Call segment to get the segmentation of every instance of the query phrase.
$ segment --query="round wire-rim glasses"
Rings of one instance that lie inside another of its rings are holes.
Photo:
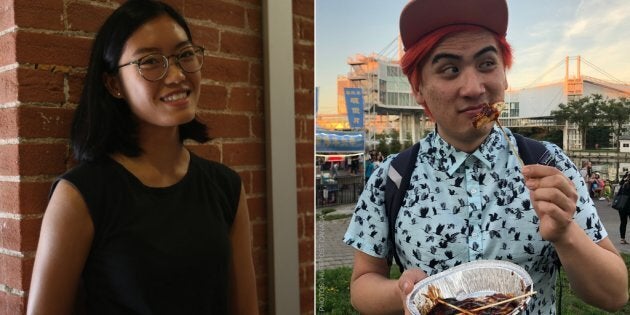
[[[175,57],[175,64],[184,72],[189,73],[193,73],[198,71],[202,68],[204,56],[204,49],[202,46],[192,45],[186,47],[174,54],[167,56],[156,53],[147,55],[135,60],[117,67],[117,69],[130,65],[136,65],[139,73],[146,81],[157,81],[163,79],[167,73],[170,64],[168,60],[172,57]]]

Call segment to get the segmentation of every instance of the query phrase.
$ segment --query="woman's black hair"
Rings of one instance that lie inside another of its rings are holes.
[[[160,1],[150,0],[129,0],[114,11],[103,24],[98,32],[93,44],[87,73],[79,104],[74,114],[70,135],[71,143],[75,158],[79,161],[94,161],[112,153],[121,153],[127,156],[139,156],[142,152],[138,142],[138,126],[126,100],[113,97],[106,88],[104,80],[104,74],[113,75],[118,72],[118,63],[125,45],[129,37],[140,27],[151,20],[163,15],[167,15],[183,28],[192,43],[192,36],[185,19],[170,6]],[[196,118],[191,121],[179,126],[180,140],[191,139],[201,143],[209,140],[207,127]]]

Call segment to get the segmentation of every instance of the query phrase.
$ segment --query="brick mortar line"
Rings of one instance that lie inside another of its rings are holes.
[[[253,118],[264,117],[264,113],[256,111],[247,111],[241,110],[237,111],[233,110],[224,110],[208,109],[202,108],[197,110],[198,113],[208,114],[215,115],[224,115],[229,116],[240,117],[245,116],[249,118]]]
[[[209,52],[209,53],[204,55],[204,56],[209,57],[227,59],[231,61],[241,61],[246,62],[249,64],[252,62],[261,61],[264,57],[263,58],[263,53],[261,51],[261,56],[258,57],[246,56],[234,53],[229,53],[218,51],[214,52]],[[260,62],[261,65],[263,63],[261,62]],[[219,82],[221,81],[217,81],[215,82]]]
[[[216,115],[219,114],[227,116],[237,117],[241,117],[245,116],[249,118],[256,117],[263,117],[263,113],[255,111],[235,110],[227,110],[205,109],[198,109],[198,112],[206,114],[212,114]]]
[[[10,219],[22,221],[23,220],[38,219],[43,218],[44,213],[38,214],[18,214],[6,212],[1,211],[0,209],[0,219]]]
[[[0,139],[0,146],[5,145],[12,145],[19,144],[20,142],[19,138],[7,138],[9,139],[4,138],[2,139]]]
[[[216,138],[207,143],[208,144],[224,144],[222,145],[229,144],[265,144],[266,142],[262,139],[258,137],[250,136],[252,137],[227,138]],[[216,140],[220,139],[220,141]]]
[[[55,175],[50,175],[28,176],[6,176],[0,175],[0,182],[5,182],[28,183],[39,183],[50,182],[57,178],[59,176]]]
[[[30,144],[67,144],[69,139],[65,138],[28,138],[20,137],[16,139],[19,141],[15,143],[11,141],[7,143],[3,143],[1,138],[0,141],[0,145],[12,145],[19,144],[17,145]]]
[[[20,176],[4,176],[0,175],[0,182],[21,182]]]
[[[8,64],[3,66],[0,66],[0,73],[2,73],[10,71],[18,68],[19,67],[19,63],[15,62],[15,63]]]
[[[296,43],[302,46],[315,46],[315,45],[314,41],[307,39],[297,38],[299,39],[294,39],[294,43]]]
[[[61,103],[51,102],[23,102],[17,101],[1,104],[0,103],[0,108],[7,107],[21,107],[42,108],[64,108],[74,109],[76,108],[76,104],[68,102]]]
[[[17,32],[25,32],[37,34],[56,35],[71,38],[76,38],[94,40],[96,33],[94,32],[89,32],[78,30],[55,30],[43,29],[28,27],[17,27]]]
[[[227,91],[228,90],[235,88],[250,88],[262,91],[264,86],[256,84],[252,84],[248,82],[238,81],[240,82],[223,82],[219,80],[215,80],[205,77],[207,78],[202,78],[201,82],[202,86],[210,86],[208,87],[216,86],[225,87]],[[262,67],[262,63],[260,63],[261,65]]]
[[[184,14],[186,21],[195,26],[210,27],[215,29],[219,31],[220,34],[223,31],[228,31],[232,33],[244,35],[250,35],[262,38],[261,32],[253,30],[252,28],[248,28],[249,24],[243,27],[238,27],[229,25],[219,24],[208,19],[204,19],[192,18],[188,17]]]
[[[262,5],[254,4],[237,0],[223,0],[224,3],[229,3],[233,4],[246,8],[260,8],[262,11]]]
[[[20,106],[21,102],[19,101],[12,101],[14,102],[0,103],[0,109],[12,108],[16,108]]]
[[[60,73],[66,75],[83,74],[87,74],[87,67],[79,66],[70,66],[59,64],[32,63],[26,62],[22,62],[24,63],[20,63],[20,69],[36,70],[41,71],[47,71],[53,73]],[[64,77],[67,78],[67,76]]]
[[[0,255],[5,255],[9,256],[23,259],[34,258],[35,256],[35,251],[25,252],[21,252],[7,249],[3,248],[0,247]]]
[[[4,284],[0,284],[0,292],[4,292],[14,296],[25,297],[26,295],[26,291],[21,290],[10,287]]]
[[[119,6],[118,5],[114,3],[108,3],[101,1],[103,0],[97,1],[92,1],[84,0],[77,3],[82,3],[80,4],[95,6],[104,8],[115,9]],[[67,7],[70,3],[71,1],[64,0],[64,6]]]
[[[7,34],[16,32],[18,28],[18,27],[14,25],[4,30],[0,31],[0,36],[3,36]]]

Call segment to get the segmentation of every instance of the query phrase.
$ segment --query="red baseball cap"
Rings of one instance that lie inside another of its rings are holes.
[[[508,18],[508,10],[506,0],[411,0],[404,8],[401,13],[400,20],[400,33],[405,51],[407,50],[426,35],[435,30],[448,25],[467,24],[481,26],[500,35],[505,35],[507,30]]]

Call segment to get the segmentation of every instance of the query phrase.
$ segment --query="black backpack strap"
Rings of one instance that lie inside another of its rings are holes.
[[[516,133],[512,133],[516,140],[520,157],[525,165],[540,164],[555,167],[556,164],[553,156],[540,141],[528,138]],[[561,315],[562,313],[562,293],[563,289],[562,282],[563,282],[561,270],[561,264],[559,259],[556,259],[555,265],[560,278],[557,295],[556,308],[556,314]]]
[[[395,223],[401,206],[404,201],[405,194],[408,188],[420,147],[419,141],[411,147],[399,153],[392,161],[389,167],[385,190],[385,210],[388,221],[389,235],[388,233],[389,252],[387,258],[388,265],[392,264],[392,258],[394,258],[402,273],[404,269],[396,252],[395,237]]]
[[[546,165],[551,166],[555,166],[555,160],[553,156],[541,142],[533,139],[528,138],[516,133],[513,133],[517,143],[518,149],[518,153],[522,160],[525,165],[538,164]]]
[[[555,167],[556,165],[554,157],[547,149],[544,144],[537,140],[532,139],[528,138],[516,133],[513,133],[517,143],[519,154],[522,160],[525,165],[538,164],[550,166]],[[559,259],[557,263],[559,266]]]

